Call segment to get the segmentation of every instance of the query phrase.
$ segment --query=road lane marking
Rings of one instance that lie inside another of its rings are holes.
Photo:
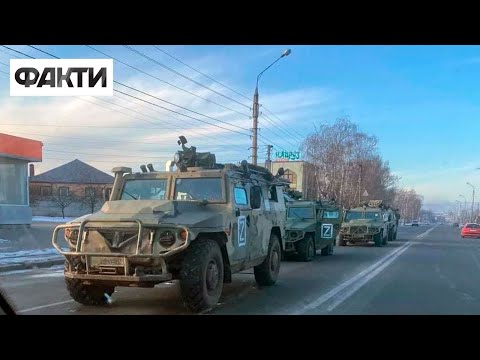
[[[58,302],[40,306],[30,308],[18,311],[16,312],[19,313],[24,313],[34,311],[36,310],[54,306],[56,306],[69,303],[72,302],[74,302],[74,300],[65,300],[67,301]]]
[[[388,254],[372,265],[362,271],[358,274],[342,283],[318,298],[312,302],[304,306],[299,310],[292,313],[292,315],[300,315],[310,310],[312,310],[320,306],[333,298],[343,290],[356,283],[362,281],[362,279],[386,262],[391,258],[396,259],[399,253],[403,250],[411,246],[411,243],[406,243],[401,246]],[[387,263],[390,264],[391,262]],[[353,293],[349,294],[352,295]]]
[[[438,224],[436,225],[422,233],[417,236],[418,239],[422,239],[423,238],[427,235],[437,227],[438,227]]]

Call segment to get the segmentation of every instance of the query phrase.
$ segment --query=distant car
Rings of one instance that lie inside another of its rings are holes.
[[[419,226],[419,222],[417,221],[413,221],[412,224],[412,226],[417,226],[418,227]]]
[[[480,224],[472,223],[467,223],[461,230],[461,237],[463,238],[467,237],[480,238]]]
[[[452,226],[455,227],[459,227],[459,223],[457,222],[455,222],[455,224],[454,222]]]

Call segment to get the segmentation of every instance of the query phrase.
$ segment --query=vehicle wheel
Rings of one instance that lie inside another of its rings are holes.
[[[276,282],[280,268],[281,258],[281,249],[280,242],[276,234],[271,233],[267,256],[261,264],[254,267],[254,273],[255,279],[258,285],[263,286],[271,286]]]
[[[328,256],[333,255],[334,249],[334,243],[332,242],[321,250],[321,255],[324,256]]]
[[[396,240],[397,238],[397,232],[399,231],[396,230],[393,237],[393,240]]]
[[[108,304],[108,300],[114,291],[114,287],[110,287],[99,285],[84,285],[79,279],[71,279],[66,277],[65,281],[67,289],[70,295],[75,301],[84,305],[96,306]],[[84,265],[79,257],[72,257],[73,271],[76,272],[80,270],[84,270]],[[66,259],[64,267],[64,271],[69,271],[69,263]]]
[[[313,260],[315,252],[314,242],[312,236],[307,234],[304,238],[297,243],[297,250],[298,256],[300,261],[308,262]]]
[[[465,236],[460,236],[463,238],[465,238]]]
[[[338,238],[337,245],[340,246],[345,246],[347,245],[347,241],[342,238],[344,237],[340,236]]]
[[[210,240],[198,240],[191,243],[183,260],[180,275],[180,285],[181,295],[185,306],[189,311],[198,312],[211,308],[217,304],[222,292],[223,288],[224,266],[221,251],[217,242]]]
[[[383,231],[381,231],[381,232],[375,235],[374,236],[374,242],[376,247],[381,247],[383,243]]]
[[[384,238],[382,235],[382,245],[387,245],[388,242],[390,238],[390,235],[388,231],[387,230],[387,234]],[[383,236],[383,231],[382,234]]]

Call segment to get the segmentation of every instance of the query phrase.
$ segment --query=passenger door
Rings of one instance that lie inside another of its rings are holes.
[[[269,226],[270,222],[266,217],[265,210],[268,205],[270,211],[270,204],[268,200],[268,194],[264,194],[261,186],[251,184],[250,187],[250,200],[251,214],[250,219],[248,222],[248,229],[251,240],[247,249],[249,255],[249,259],[252,260],[266,255],[268,251],[268,245],[270,238],[270,234],[271,226]]]
[[[232,228],[232,244],[234,248],[232,259],[235,261],[247,260],[247,249],[251,240],[248,228],[250,220],[251,210],[249,205],[247,189],[243,185],[235,184],[232,190],[233,199],[232,206],[234,206],[235,218]]]
[[[341,221],[341,215],[339,210],[333,210],[329,209],[327,210],[323,210],[322,214],[321,227],[321,235],[323,242],[323,246],[330,244],[331,242],[335,242],[335,239],[339,229]]]

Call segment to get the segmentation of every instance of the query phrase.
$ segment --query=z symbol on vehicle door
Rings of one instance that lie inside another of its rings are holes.
[[[246,242],[246,217],[244,216],[239,216],[238,219],[238,246],[245,246]]]
[[[321,231],[321,237],[324,238],[332,238],[333,232],[333,224],[322,224]]]

